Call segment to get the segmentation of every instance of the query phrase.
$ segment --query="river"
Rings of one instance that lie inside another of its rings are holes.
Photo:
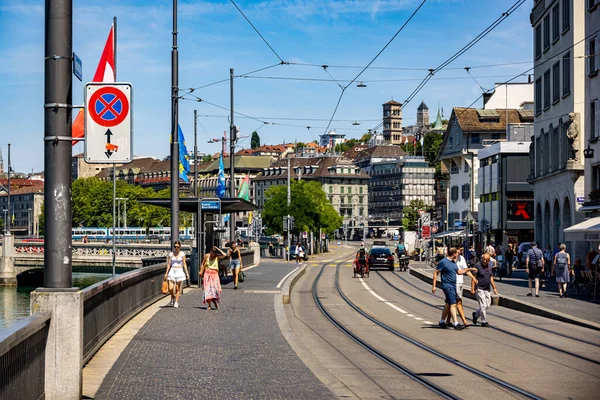
[[[0,330],[4,329],[18,321],[29,316],[30,312],[30,292],[36,289],[35,287],[0,287]],[[113,274],[99,273],[83,273],[73,272],[73,286],[82,289],[89,286],[106,279],[110,278]]]

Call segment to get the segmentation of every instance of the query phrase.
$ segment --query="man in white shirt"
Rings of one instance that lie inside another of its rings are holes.
[[[457,302],[456,304],[457,310],[463,322],[463,326],[470,326],[465,317],[465,316],[462,304],[463,282],[463,274],[457,274],[456,283]],[[463,255],[464,253],[464,248],[462,244],[457,245],[458,256],[456,260],[456,264],[459,270],[464,270],[469,268],[467,263]],[[465,273],[477,284],[477,280],[473,274],[469,271]]]

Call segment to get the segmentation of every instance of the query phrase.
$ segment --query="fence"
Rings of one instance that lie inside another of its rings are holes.
[[[101,282],[84,289],[84,321],[83,344],[84,364],[88,362],[98,349],[123,325],[139,312],[162,296],[161,291],[161,285],[165,271],[164,263],[132,271]]]
[[[43,399],[45,395],[45,353],[51,315],[47,313],[36,313],[31,316],[16,323],[7,329],[3,330],[0,335],[0,399]]]

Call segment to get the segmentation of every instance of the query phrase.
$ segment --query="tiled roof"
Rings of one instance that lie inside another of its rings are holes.
[[[492,131],[506,132],[506,118],[508,114],[508,124],[515,124],[533,122],[533,116],[529,117],[528,115],[521,113],[516,109],[495,109],[498,116],[497,120],[491,121],[485,121],[480,118],[480,113],[478,113],[478,109],[472,108],[464,108],[454,107],[451,119],[455,117],[460,127],[464,131],[473,131],[477,132]]]
[[[428,108],[424,102],[425,101],[422,101],[417,110],[428,110]]]
[[[39,185],[41,181],[39,180],[33,179],[11,178],[11,188],[13,187],[34,186]],[[8,184],[8,180],[7,178],[4,178],[0,179],[0,185],[5,186],[5,188]]]
[[[376,145],[378,146],[373,146],[362,151],[355,157],[355,162],[358,162],[362,160],[369,159],[375,157],[401,157],[407,154],[399,146],[395,145]]]
[[[355,159],[359,153],[367,149],[369,145],[361,144],[357,144],[351,148],[346,151],[343,155],[348,158],[351,159]]]
[[[398,102],[393,100],[391,100],[383,104],[384,105],[390,104],[391,105],[400,105],[402,104]]]
[[[311,166],[316,168],[313,173],[309,174],[302,172],[301,179],[322,178],[349,178],[370,179],[369,175],[361,172],[357,173],[338,173],[330,171],[330,168],[336,166],[351,167],[355,167],[352,160],[343,156],[323,156],[319,157],[300,157],[290,158],[291,176],[294,180],[300,177],[296,171],[298,167],[302,168]],[[260,180],[271,179],[281,179],[283,175],[265,175],[262,173],[254,179]],[[287,168],[287,159],[283,159],[275,162],[270,166],[273,168]]]
[[[273,161],[273,157],[269,156],[237,156],[234,158],[235,162],[234,168],[244,170],[261,170],[270,166]],[[208,165],[203,168],[198,169],[203,173],[213,173],[218,172],[219,168],[219,161],[218,159],[208,164]],[[224,157],[223,162],[226,171],[229,170],[229,157]]]
[[[126,176],[130,170],[138,172],[143,170],[147,170],[154,167],[155,164],[163,162],[151,157],[143,157],[145,158],[134,159],[131,163],[122,165],[122,166],[116,168],[116,172],[117,176],[119,175],[121,170]],[[112,168],[105,168],[97,174],[97,178],[104,179],[110,178],[112,174]],[[167,165],[170,165],[168,160],[166,160]],[[170,168],[167,166],[167,170]]]
[[[44,183],[40,184],[38,180],[37,185],[33,186],[26,186],[14,189],[11,190],[11,197],[15,195],[29,194],[34,193],[39,193],[43,194],[44,192]],[[0,196],[6,196],[9,194],[6,192],[0,192]]]

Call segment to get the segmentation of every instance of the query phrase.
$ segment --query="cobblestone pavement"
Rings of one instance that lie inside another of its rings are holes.
[[[180,301],[180,309],[165,307],[147,322],[123,352],[104,380],[96,396],[97,399],[319,399],[333,398],[331,394],[298,358],[279,330],[273,307],[277,284],[286,274],[296,267],[295,263],[286,264],[266,262],[246,272],[246,281],[240,284],[238,290],[233,290],[232,282],[223,285],[222,303],[219,310],[206,311],[199,289],[186,290]]]
[[[501,281],[496,277],[495,281],[500,294],[518,299],[533,305],[546,308],[589,321],[600,324],[600,304],[591,302],[591,296],[577,296],[565,298],[560,298],[556,281],[553,276],[548,280],[545,288],[540,287],[539,293],[540,297],[530,296],[526,296],[529,292],[527,275],[524,269],[514,270],[511,278],[503,277]],[[427,267],[423,264],[414,262],[411,266],[421,268],[427,272],[432,273],[434,269]],[[470,278],[465,277],[465,283],[466,287],[470,287]]]

